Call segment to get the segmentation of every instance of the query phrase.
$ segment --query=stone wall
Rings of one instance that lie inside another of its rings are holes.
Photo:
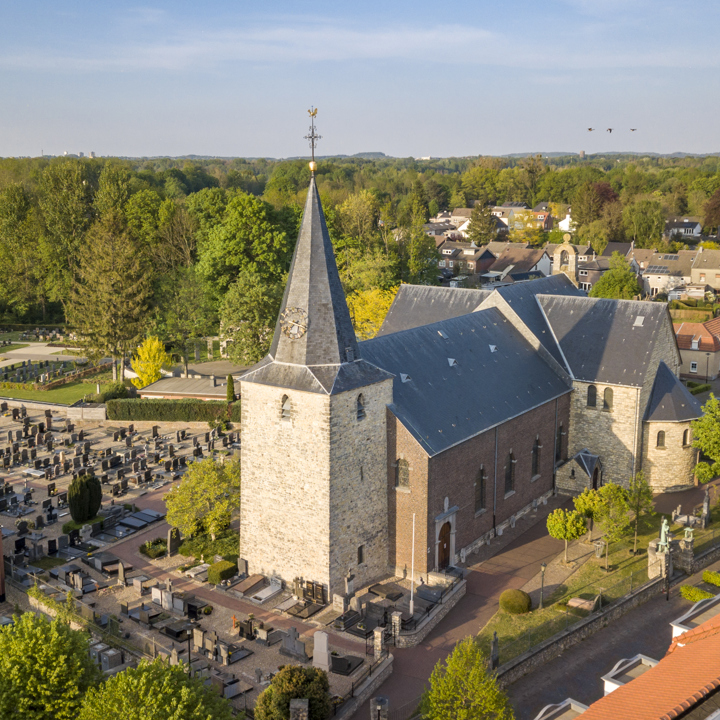
[[[350,570],[356,577],[356,583],[365,584],[387,572],[387,505],[385,452],[386,424],[386,405],[392,402],[391,379],[356,391],[330,396],[241,382],[242,406],[242,488],[240,553],[248,562],[250,572],[279,577],[288,582],[299,576],[326,585],[330,595],[344,591],[344,577]],[[287,394],[292,406],[289,421],[282,419],[282,399]],[[357,420],[357,398],[362,391],[366,418]],[[358,565],[358,546],[364,546],[363,563]]]
[[[691,445],[692,440],[689,422],[673,423],[645,422],[643,426],[644,461],[642,467],[645,478],[655,491],[663,492],[684,490],[694,485],[694,470],[698,456],[698,450]],[[659,431],[665,433],[664,446],[658,447],[657,440]],[[688,444],[683,445],[684,431],[688,431]]]
[[[586,447],[591,453],[599,456],[602,464],[602,478],[604,482],[610,481],[627,486],[633,470],[637,471],[635,458],[641,435],[640,414],[644,409],[641,403],[641,388],[583,382],[575,380],[573,384],[572,403],[571,407],[568,456],[572,457]],[[571,479],[569,473],[574,463],[568,463],[564,470],[558,473],[558,489],[567,492],[581,492],[586,487],[592,487],[592,480],[576,467],[575,478]],[[611,410],[603,410],[603,400],[606,387],[613,390],[613,404]],[[588,389],[592,384],[597,390],[596,407],[587,407]]]
[[[352,718],[361,706],[374,695],[377,690],[390,676],[392,672],[394,659],[393,655],[389,655],[386,659],[381,662],[377,668],[356,691],[355,695],[341,706],[341,707],[333,717],[340,718]]]

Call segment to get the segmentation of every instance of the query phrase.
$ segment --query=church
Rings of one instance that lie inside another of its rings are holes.
[[[316,184],[312,176],[286,289],[269,354],[240,378],[242,409],[242,481],[240,553],[252,571],[291,582],[298,576],[326,585],[329,595],[342,592],[349,572],[359,587],[391,573],[408,574],[413,560],[416,576],[457,565],[555,492],[574,494],[609,481],[624,484],[642,470],[655,491],[682,490],[692,485],[697,452],[692,446],[690,422],[702,414],[699,404],[678,379],[680,357],[666,304],[589,298],[563,274],[486,290],[402,285],[376,338],[358,344],[350,318]]]

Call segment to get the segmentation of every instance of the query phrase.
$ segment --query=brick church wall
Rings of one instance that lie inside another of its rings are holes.
[[[694,470],[698,457],[698,450],[690,445],[683,445],[684,432],[688,429],[688,439],[691,443],[690,422],[666,423],[654,422],[643,424],[645,456],[643,467],[644,476],[654,491],[659,492],[687,489],[694,481]],[[657,438],[660,431],[665,433],[664,447],[657,447]]]
[[[569,393],[430,458],[401,424],[392,416],[389,424],[388,463],[388,481],[390,524],[390,566],[402,574],[405,569],[409,572],[411,557],[412,512],[416,513],[415,569],[417,573],[435,570],[437,529],[435,518],[444,512],[446,497],[450,508],[457,506],[455,545],[456,554],[493,529],[493,497],[495,501],[495,524],[499,525],[553,488],[554,450],[557,422],[568,426],[570,398]],[[394,465],[398,457],[410,462],[410,489],[406,490],[394,488]],[[485,510],[475,511],[475,485],[481,464],[487,477]],[[506,496],[504,491],[506,458],[512,449],[515,460],[515,490]],[[531,479],[533,445],[538,436],[542,444],[539,477]],[[497,474],[495,470],[495,450],[497,432]]]

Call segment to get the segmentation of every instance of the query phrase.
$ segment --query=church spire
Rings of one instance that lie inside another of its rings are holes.
[[[270,352],[270,356],[277,362],[306,366],[335,365],[356,360],[358,356],[357,342],[339,276],[331,242],[313,173],[311,179],[298,239]]]

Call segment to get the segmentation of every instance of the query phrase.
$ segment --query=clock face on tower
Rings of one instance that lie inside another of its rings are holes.
[[[303,336],[307,330],[309,322],[308,314],[304,309],[295,307],[287,307],[280,317],[280,323],[282,331],[289,339],[297,339]]]

